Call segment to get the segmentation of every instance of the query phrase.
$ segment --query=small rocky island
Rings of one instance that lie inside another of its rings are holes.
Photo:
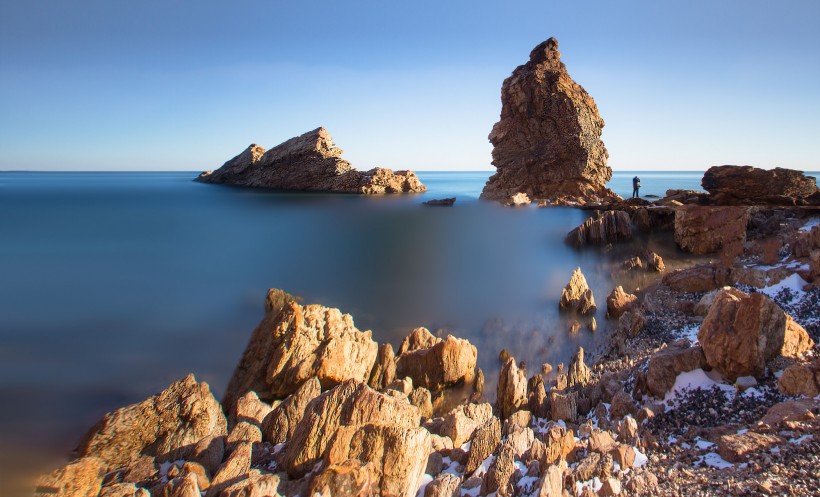
[[[365,172],[358,171],[342,158],[343,151],[334,144],[328,131],[321,127],[289,140],[267,151],[258,145],[254,144],[216,170],[201,173],[196,181],[248,187],[288,190],[369,194],[425,192],[426,188],[412,171],[394,171],[378,167]]]
[[[527,63],[518,67],[503,83],[501,92],[502,108],[500,120],[493,126],[489,139],[493,145],[492,158],[497,171],[486,183],[480,198],[511,203],[510,199],[517,194],[525,194],[530,200],[564,204],[585,203],[620,198],[605,186],[612,176],[612,170],[607,165],[608,152],[600,138],[604,122],[592,97],[570,77],[558,51],[558,41],[551,37],[534,48]]]

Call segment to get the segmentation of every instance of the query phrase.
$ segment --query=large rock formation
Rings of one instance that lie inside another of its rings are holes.
[[[603,198],[619,198],[605,186],[613,172],[606,164],[608,153],[600,137],[604,123],[592,98],[581,86],[572,80],[560,58],[557,39],[551,38],[532,49],[529,62],[516,68],[510,77],[504,81],[501,94],[502,108],[500,120],[494,126],[488,138],[494,146],[492,154],[497,173],[488,180],[481,195],[482,199],[503,200],[519,192],[527,194],[531,199],[563,199],[599,200]]]
[[[746,235],[746,230],[749,218],[748,209],[743,207],[715,207],[707,206],[688,205],[678,207],[675,211],[675,240],[682,250],[695,254],[705,254],[720,251],[736,252],[742,250]]]
[[[203,173],[196,179],[201,182],[230,184],[240,186],[290,190],[315,191],[373,194],[411,192],[425,192],[426,188],[412,171],[394,171],[379,167],[362,173],[341,158],[343,151],[334,144],[328,131],[321,127],[285,142],[269,150],[254,144],[216,170]]]
[[[807,200],[818,191],[816,179],[800,171],[781,168],[767,170],[746,166],[725,165],[712,167],[705,172],[702,181],[703,188],[709,192],[714,203],[721,205],[798,205],[812,202]]]
[[[356,328],[350,315],[342,313],[337,309],[316,305],[299,305],[292,296],[278,290],[269,290],[266,316],[253,333],[241,360],[228,385],[223,402],[227,406],[233,406],[236,399],[248,391],[255,391],[262,400],[281,399],[295,392],[301,385],[316,376],[325,390],[349,379],[367,382],[378,352],[378,344],[373,340],[371,331],[362,332]]]
[[[619,241],[632,240],[632,224],[629,215],[623,211],[611,211],[599,212],[598,211],[595,216],[591,217],[579,226],[569,232],[565,240],[569,244],[577,248],[587,245],[603,245]]]

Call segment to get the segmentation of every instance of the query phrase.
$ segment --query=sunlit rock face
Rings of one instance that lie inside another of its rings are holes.
[[[488,138],[494,147],[492,154],[497,173],[489,179],[483,190],[481,199],[500,200],[520,192],[528,195],[530,199],[598,201],[609,198],[619,198],[605,186],[612,176],[612,169],[606,165],[608,153],[600,137],[604,123],[591,96],[570,77],[558,51],[558,41],[551,38],[532,49],[529,62],[520,66],[504,81],[501,92],[502,108],[500,119],[494,126]]]

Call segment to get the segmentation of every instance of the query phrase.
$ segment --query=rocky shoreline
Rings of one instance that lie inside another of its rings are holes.
[[[485,375],[477,365],[478,351],[469,341],[416,328],[397,348],[374,341],[371,332],[357,329],[351,316],[317,304],[304,305],[283,290],[269,290],[264,318],[253,333],[221,403],[192,374],[145,401],[113,411],[88,431],[68,464],[38,479],[35,495],[128,496],[401,495],[405,496],[564,495],[816,495],[820,454],[820,268],[820,212],[804,206],[734,206],[740,213],[709,205],[672,205],[672,219],[662,224],[650,220],[652,231],[672,230],[681,249],[714,255],[714,261],[670,272],[657,254],[639,253],[625,262],[600,310],[578,267],[559,300],[571,333],[608,331],[609,347],[592,359],[580,348],[570,364],[527,366],[501,350],[496,392],[484,392]],[[579,247],[617,243],[641,226],[641,215],[610,209],[580,227],[567,241]],[[654,282],[639,289],[619,276],[644,271]],[[651,216],[658,216],[649,205],[635,206]]]

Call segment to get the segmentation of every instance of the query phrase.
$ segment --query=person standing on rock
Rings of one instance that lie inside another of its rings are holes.
[[[632,197],[634,198],[639,197],[640,179],[637,175],[633,178],[632,182],[633,184],[633,193]]]

